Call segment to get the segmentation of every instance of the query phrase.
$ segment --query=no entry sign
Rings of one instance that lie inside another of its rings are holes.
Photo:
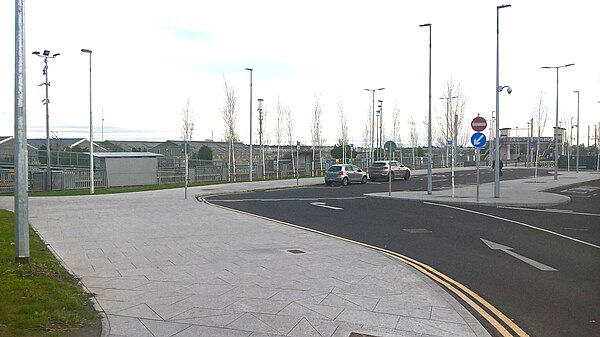
[[[487,125],[487,120],[486,122],[485,118],[481,117],[478,116],[473,119],[471,123],[472,129],[477,132],[480,132],[486,129]]]

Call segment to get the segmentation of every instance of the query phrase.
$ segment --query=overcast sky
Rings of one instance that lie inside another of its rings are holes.
[[[222,140],[225,127],[221,114],[225,98],[223,89],[224,79],[237,93],[238,135],[246,144],[249,139],[249,73],[243,68],[253,68],[253,139],[258,141],[256,99],[263,98],[267,109],[267,131],[273,144],[277,97],[292,110],[294,139],[310,144],[310,127],[315,95],[320,95],[323,108],[326,144],[335,144],[338,132],[338,100],[342,102],[348,121],[350,141],[360,146],[372,96],[362,89],[386,87],[375,96],[384,101],[384,124],[391,125],[391,112],[396,104],[401,110],[403,143],[409,142],[409,116],[419,122],[421,143],[426,144],[426,131],[423,125],[428,109],[428,30],[418,25],[430,22],[433,26],[432,90],[434,114],[443,112],[443,83],[454,78],[466,98],[465,120],[469,121],[478,114],[489,120],[495,107],[496,8],[503,2],[474,0],[438,1],[226,1],[42,0],[25,0],[28,138],[45,137],[44,88],[37,85],[43,82],[43,60],[30,53],[46,49],[62,55],[49,61],[50,93],[50,129],[63,137],[89,137],[88,55],[80,52],[82,48],[92,49],[94,138],[118,140],[131,139],[156,140],[181,139],[181,111],[188,97],[196,115],[194,140]],[[500,127],[521,128],[521,136],[526,136],[527,121],[532,118],[540,92],[544,92],[549,114],[547,137],[555,123],[556,71],[539,68],[574,63],[573,67],[560,70],[559,117],[568,123],[577,112],[577,97],[572,90],[580,90],[580,143],[587,141],[587,126],[600,121],[600,87],[599,2],[586,0],[558,1],[508,1],[513,7],[500,10],[500,84],[512,86],[512,94],[500,93]],[[0,136],[14,134],[14,1],[0,1],[0,8]]]

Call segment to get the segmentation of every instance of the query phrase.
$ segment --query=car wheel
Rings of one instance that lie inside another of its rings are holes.
[[[362,184],[366,184],[367,182],[367,177],[365,176],[363,176],[361,182]]]
[[[328,186],[332,186],[332,182],[326,182],[327,187]]]
[[[406,171],[404,175],[404,180],[409,180],[410,176],[410,171]]]
[[[395,178],[395,176],[393,172],[391,174],[391,180],[394,180]]]
[[[342,183],[343,186],[347,186],[349,183],[349,182],[348,178],[343,178]]]
[[[376,182],[377,179],[371,177],[369,178],[371,182]]]

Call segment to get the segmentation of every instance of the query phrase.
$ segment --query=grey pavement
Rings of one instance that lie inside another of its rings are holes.
[[[182,189],[121,194],[68,197],[38,197],[29,199],[30,223],[52,250],[94,296],[97,305],[104,313],[103,336],[253,336],[349,336],[351,332],[380,336],[490,336],[477,320],[440,286],[407,265],[372,249],[264,219],[202,203],[191,197],[186,200]],[[215,185],[189,188],[189,196],[296,186],[295,180]],[[537,190],[555,186],[544,177],[544,183],[509,183]],[[399,192],[393,196],[404,198],[409,195],[422,200],[427,192]],[[0,197],[0,208],[13,210],[13,197]],[[512,199],[513,190],[506,181],[501,186],[505,189],[501,199]],[[300,186],[324,182],[320,177],[299,180]],[[457,188],[455,192],[467,199],[471,186]],[[559,181],[573,183],[581,179],[563,175]],[[441,196],[447,191],[435,191],[434,200],[448,201]],[[294,254],[288,250],[300,250],[306,253]],[[581,174],[598,179],[600,175],[586,174]]]

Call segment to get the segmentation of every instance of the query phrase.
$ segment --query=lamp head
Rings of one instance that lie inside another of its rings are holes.
[[[429,23],[425,23],[427,24],[422,24],[418,26],[423,27],[428,27],[426,26],[430,27],[432,25]]]
[[[49,50],[44,50],[43,52],[43,56],[49,56],[50,52]]]
[[[31,53],[34,55],[38,55],[41,53],[39,51],[35,51]]]
[[[81,52],[87,53],[91,54],[93,52],[89,49],[81,49]]]
[[[507,88],[508,95],[509,94],[513,93],[512,92],[512,89],[509,85]]]

